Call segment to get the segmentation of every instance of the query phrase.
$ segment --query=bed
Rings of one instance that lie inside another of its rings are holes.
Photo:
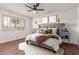
[[[46,28],[45,30],[41,29],[39,29],[36,33],[30,34],[26,37],[25,42],[26,40],[26,44],[30,44],[38,46],[44,48],[51,50],[55,53],[59,50],[59,46],[62,42],[61,38],[55,33],[50,33],[53,31],[49,31],[47,32]]]

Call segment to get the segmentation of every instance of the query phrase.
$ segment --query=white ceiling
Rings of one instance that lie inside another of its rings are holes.
[[[47,13],[61,11],[70,9],[79,5],[79,4],[75,3],[68,3],[70,4],[66,3],[62,3],[64,4],[58,3],[40,3],[39,7],[37,8],[42,8],[46,10],[44,11],[40,11],[39,10],[38,15],[48,14]],[[26,16],[32,17],[36,15],[35,14],[31,12],[27,12],[27,10],[31,10],[29,8],[25,7],[24,3],[0,3],[0,9],[1,9],[13,12],[19,14]],[[26,3],[27,5],[31,6],[35,3]]]

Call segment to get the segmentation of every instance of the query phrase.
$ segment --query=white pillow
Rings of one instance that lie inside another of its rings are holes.
[[[57,32],[57,28],[52,28],[52,33],[56,33]]]
[[[44,30],[42,29],[38,29],[36,33],[38,33],[43,34],[44,32]]]

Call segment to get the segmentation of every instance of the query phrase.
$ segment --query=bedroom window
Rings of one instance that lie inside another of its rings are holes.
[[[3,30],[5,31],[12,30],[10,31],[15,30],[24,30],[25,28],[25,19],[17,17],[11,16],[3,16],[3,24],[2,22]]]
[[[42,19],[42,23],[46,23],[44,24],[49,23],[56,23],[56,16],[51,16],[43,18]]]
[[[55,15],[51,16],[50,16],[43,18],[42,19],[42,26],[40,27],[45,28],[55,28],[56,26],[56,20],[57,16]]]
[[[21,30],[25,29],[25,20],[21,18],[16,18],[16,28],[17,30]]]
[[[10,19],[12,19],[8,16],[4,16],[3,19],[3,29],[7,29],[6,30],[8,29],[9,31],[10,27]]]
[[[49,23],[56,23],[56,16],[50,16],[49,19]]]
[[[47,22],[48,24],[48,20],[46,16],[45,18],[42,18],[42,23],[46,24]]]

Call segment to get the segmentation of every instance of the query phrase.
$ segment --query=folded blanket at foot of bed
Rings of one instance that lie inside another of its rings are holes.
[[[37,41],[36,39],[37,43],[39,43],[40,44],[47,40],[51,38],[52,39],[58,40],[57,39],[59,38],[55,35],[46,35],[48,36],[44,35],[43,35],[36,37]]]

